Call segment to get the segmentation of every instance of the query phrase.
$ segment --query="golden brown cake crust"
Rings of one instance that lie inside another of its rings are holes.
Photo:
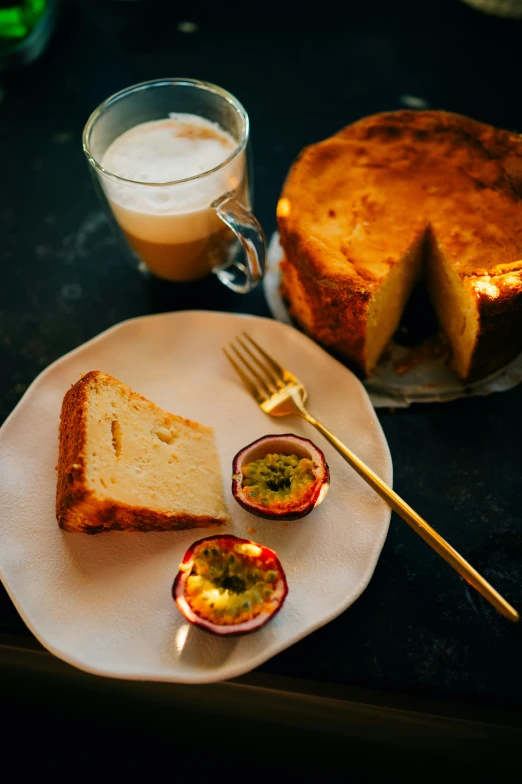
[[[396,260],[397,248],[403,248],[418,231],[431,224],[437,236],[443,238],[446,252],[452,255],[460,274],[495,274],[522,269],[522,137],[458,115],[433,111],[401,111],[375,115],[356,122],[329,139],[304,149],[290,171],[281,196],[289,202],[289,213],[279,210],[278,218],[282,244],[289,257],[312,267],[315,272],[375,280]]]
[[[347,287],[323,280],[319,282],[305,270],[284,259],[281,264],[282,274],[281,294],[287,303],[291,314],[312,337],[354,363],[353,369],[357,370],[359,366],[364,366],[367,314],[372,287],[357,284]],[[298,302],[296,295],[298,288],[301,295]]]
[[[62,405],[59,430],[59,450],[57,472],[56,516],[59,526],[67,531],[93,534],[108,530],[143,531],[177,530],[223,524],[224,520],[206,516],[168,515],[154,510],[134,507],[124,503],[116,503],[98,498],[87,488],[85,459],[87,390],[90,384],[101,376],[119,384],[116,379],[99,371],[91,371],[85,375],[66,392]],[[188,426],[209,431],[210,429],[186,419],[169,414],[172,419],[184,422]],[[149,403],[143,396],[129,390],[125,393]]]
[[[58,523],[63,529],[71,530],[68,520],[70,510],[83,501],[88,494],[85,481],[85,468],[83,448],[86,437],[86,388],[95,375],[94,371],[87,374],[67,391],[62,404],[59,432],[59,453],[57,469],[57,485],[56,510]]]
[[[368,303],[379,284],[413,244],[416,237],[430,229],[445,257],[462,278],[480,278],[484,285],[475,291],[482,323],[469,378],[500,366],[501,356],[511,358],[522,349],[522,337],[507,325],[518,319],[522,286],[522,136],[443,111],[401,111],[373,115],[350,125],[331,138],[304,149],[288,174],[278,206],[278,223],[281,241],[287,261],[283,265],[283,291],[294,314],[307,331],[326,345],[335,347],[366,370],[364,351]],[[296,276],[306,294],[308,311],[314,314],[314,324],[304,324],[291,287]],[[507,345],[497,345],[505,333]]]
[[[478,305],[480,327],[467,380],[471,381],[483,378],[490,375],[511,361],[522,352],[522,283],[518,277],[512,286],[500,277],[488,280],[487,285],[496,287],[499,293],[495,298],[480,295]]]

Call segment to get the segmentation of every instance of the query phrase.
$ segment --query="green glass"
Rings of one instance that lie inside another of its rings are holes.
[[[26,38],[32,31],[44,13],[49,0],[20,0],[17,3],[12,0],[0,0],[0,40],[15,42],[19,42]]]

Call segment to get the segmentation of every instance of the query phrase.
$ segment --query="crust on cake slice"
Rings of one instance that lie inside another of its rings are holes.
[[[56,511],[58,523],[65,530],[92,534],[109,530],[132,531],[164,531],[224,524],[230,520],[225,504],[220,466],[212,429],[167,412],[106,373],[91,371],[69,389],[63,400],[59,432],[59,448]]]

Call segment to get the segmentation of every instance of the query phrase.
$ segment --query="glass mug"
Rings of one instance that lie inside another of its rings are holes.
[[[140,265],[156,276],[173,281],[191,281],[201,279],[212,271],[230,289],[242,293],[250,291],[262,278],[265,266],[266,243],[262,228],[251,212],[251,191],[249,181],[249,120],[245,109],[232,95],[219,87],[202,81],[183,79],[162,79],[134,85],[111,96],[92,113],[83,131],[83,145],[99,195],[125,237]],[[120,135],[141,124],[156,120],[168,121],[171,113],[196,116],[211,123],[225,133],[231,143],[228,157],[208,170],[167,182],[152,182],[139,179],[127,179],[109,171],[101,164],[107,149]],[[244,260],[237,260],[239,242],[244,252]]]

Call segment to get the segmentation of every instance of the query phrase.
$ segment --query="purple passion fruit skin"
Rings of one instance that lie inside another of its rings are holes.
[[[177,606],[187,621],[217,635],[239,635],[260,628],[273,618],[281,608],[288,592],[285,574],[277,555],[270,549],[254,542],[231,535],[216,535],[196,541],[186,552],[173,585],[173,596]]]
[[[290,434],[283,435],[269,435],[255,441],[240,451],[233,460],[232,493],[236,501],[251,514],[270,520],[291,521],[304,517],[323,501],[329,488],[330,474],[323,452],[309,440]]]

